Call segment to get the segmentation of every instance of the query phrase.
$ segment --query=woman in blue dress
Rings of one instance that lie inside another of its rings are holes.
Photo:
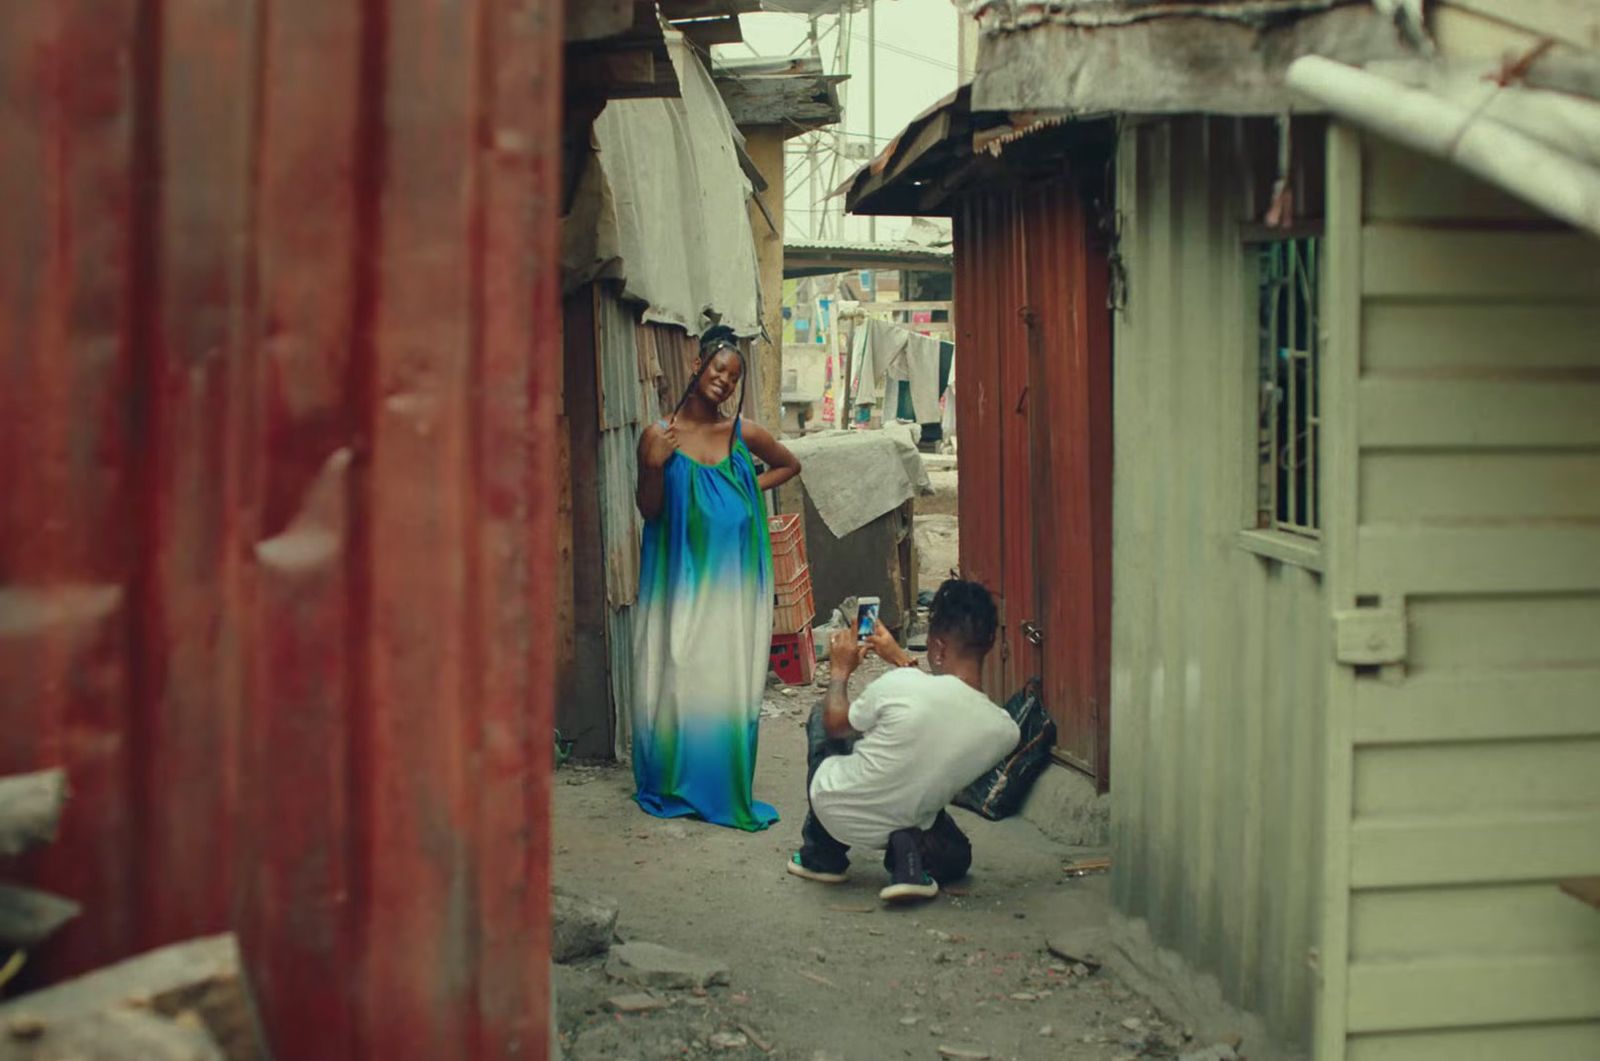
[[[717,326],[703,336],[690,385],[671,417],[648,428],[639,442],[637,504],[645,520],[634,659],[633,756],[637,803],[658,817],[692,817],[750,831],[764,829],[778,819],[775,809],[751,796],[761,702],[769,667],[774,582],[763,493],[800,474],[800,462],[765,428],[722,413],[722,405],[736,393],[743,404],[744,360],[731,329]],[[758,477],[755,458],[768,467]]]

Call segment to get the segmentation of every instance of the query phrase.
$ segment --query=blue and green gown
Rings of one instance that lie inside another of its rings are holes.
[[[761,703],[769,668],[773,582],[768,524],[752,458],[736,420],[730,455],[717,465],[704,464],[676,451],[664,467],[664,501],[660,515],[644,524],[634,655],[635,686],[632,710],[632,747],[637,803],[658,817],[697,817],[713,823],[751,831],[765,829],[779,818],[775,809],[751,796]]]

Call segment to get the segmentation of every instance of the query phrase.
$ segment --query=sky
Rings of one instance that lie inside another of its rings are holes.
[[[952,0],[876,0],[877,66],[877,151],[883,147],[911,120],[957,87],[958,15]],[[785,217],[788,238],[813,236],[819,207],[831,210],[835,219],[827,238],[866,242],[870,226],[865,218],[845,218],[842,236],[838,216],[842,200],[817,205],[812,202],[811,162],[803,152],[811,137],[790,139]],[[865,139],[869,128],[868,85],[868,13],[861,9],[850,18],[849,80],[838,86],[844,106],[843,133]],[[806,16],[768,12],[740,16],[746,44],[723,46],[717,52],[735,56],[788,54],[805,40],[809,24]],[[820,197],[848,178],[863,161],[840,159],[835,167],[831,152],[819,145],[816,155],[823,160],[814,183]],[[819,23],[824,64],[832,73],[836,38],[832,29],[837,18],[826,15]],[[877,222],[877,239],[899,239],[909,221],[887,217]],[[825,131],[818,141],[831,147],[834,138]]]

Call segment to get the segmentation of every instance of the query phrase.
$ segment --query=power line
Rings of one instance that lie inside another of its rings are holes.
[[[879,48],[947,70],[953,73],[959,73],[959,68],[938,58],[879,40],[875,45]],[[785,7],[773,0],[765,0],[764,7],[772,9],[776,13],[804,19],[810,18],[806,13]],[[866,36],[847,30],[848,35],[860,43],[872,43]]]

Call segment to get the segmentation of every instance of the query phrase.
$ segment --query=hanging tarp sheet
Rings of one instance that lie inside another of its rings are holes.
[[[680,37],[669,34],[667,44],[681,88],[681,98],[610,100],[593,125],[593,154],[564,224],[563,283],[570,289],[597,278],[622,279],[624,297],[645,304],[644,321],[675,324],[696,335],[717,318],[744,337],[760,334],[757,260],[747,206],[752,191],[738,159],[739,134],[708,74]]]
[[[914,497],[933,492],[922,458],[905,430],[825,432],[785,442],[802,464],[802,483],[824,522],[835,537],[843,538]]]

